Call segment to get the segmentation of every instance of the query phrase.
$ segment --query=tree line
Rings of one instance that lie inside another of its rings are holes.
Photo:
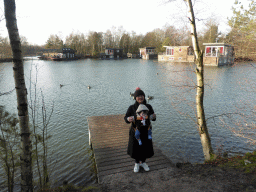
[[[44,46],[35,45],[31,45],[27,42],[27,38],[23,36],[20,37],[21,41],[21,45],[22,51],[23,56],[34,56],[38,54],[42,53],[46,50]],[[12,58],[12,51],[9,39],[9,37],[1,37],[0,35],[0,59]]]
[[[57,35],[51,35],[46,42],[45,47],[47,49],[60,49],[64,47],[68,47],[76,50],[78,55],[82,55],[83,56],[87,55],[96,56],[100,53],[103,53],[105,48],[122,48],[124,53],[131,53],[136,54],[139,52],[139,48],[146,47],[156,47],[157,52],[164,52],[163,45],[176,45],[189,44],[191,40],[190,41],[189,31],[188,29],[184,30],[178,29],[173,26],[167,25],[160,29],[155,29],[152,31],[145,34],[147,35],[137,34],[134,31],[130,32],[125,31],[122,26],[118,27],[119,28],[113,27],[105,32],[106,33],[101,32],[91,31],[86,34],[82,33],[72,33],[66,37],[65,42]]]
[[[122,48],[124,53],[129,53],[138,54],[139,48],[146,47],[155,47],[157,53],[166,51],[162,46],[192,46],[191,36],[189,27],[184,27],[181,29],[171,25],[165,25],[162,29],[158,28],[144,35],[140,34],[136,34],[136,32],[127,32],[122,26],[118,27],[113,27],[105,32],[101,32],[91,31],[87,33],[73,32],[66,37],[65,40],[56,34],[51,34],[43,46],[30,45],[27,41],[26,37],[21,37],[21,42],[23,54],[25,56],[39,55],[51,49],[60,49],[66,47],[77,50],[76,54],[82,56],[90,55],[91,56],[96,56],[100,53],[104,52],[104,48]],[[256,24],[255,20],[256,14],[256,5],[255,0],[251,0],[251,1],[247,9],[240,2],[236,1],[232,7],[233,11],[232,17],[228,18],[228,24],[232,30],[227,34],[222,33],[219,29],[219,25],[213,18],[206,21],[204,29],[198,32],[198,41],[200,49],[203,50],[203,43],[224,42],[233,45],[235,49],[236,58],[243,59],[247,59],[256,60],[256,41],[255,37],[256,33]],[[0,58],[12,57],[11,49],[8,38],[0,37]]]

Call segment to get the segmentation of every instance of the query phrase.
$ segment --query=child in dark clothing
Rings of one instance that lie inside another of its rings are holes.
[[[140,146],[141,144],[142,146],[142,143],[140,137],[140,130],[141,126],[147,126],[148,128],[148,139],[152,140],[152,131],[150,125],[150,119],[154,118],[152,117],[151,117],[152,115],[149,117],[148,116],[149,109],[143,104],[140,104],[137,110],[136,109],[137,116],[136,114],[135,124],[136,126],[135,137],[138,141]]]

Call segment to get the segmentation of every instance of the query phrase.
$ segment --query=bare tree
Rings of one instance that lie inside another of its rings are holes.
[[[7,92],[0,92],[0,96],[5,95],[11,94],[15,89],[12,90]]]
[[[27,91],[25,83],[24,75],[24,71],[20,39],[17,25],[16,14],[16,9],[15,0],[4,0],[6,24],[12,49],[13,55],[13,62],[14,66],[13,66],[15,85],[17,97],[17,104],[19,120],[20,131],[21,137],[21,154],[20,158],[21,162],[21,191],[33,191],[33,179],[32,169],[31,146],[30,134],[31,134],[29,127],[28,105],[27,98]]]
[[[31,75],[32,73],[32,69],[31,67],[30,76],[30,93],[35,93],[34,94],[30,94],[30,102],[29,106],[30,110],[30,117],[32,130],[33,134],[31,136],[33,142],[34,152],[33,159],[35,159],[37,167],[37,174],[35,170],[34,174],[39,177],[38,181],[39,185],[39,188],[42,190],[50,186],[49,179],[49,172],[47,163],[48,151],[48,139],[52,136],[48,134],[48,125],[50,121],[51,117],[53,113],[53,105],[50,114],[46,112],[46,107],[43,92],[41,89],[41,104],[39,100],[39,99],[37,83],[38,75],[38,68],[36,64],[35,67],[35,76],[35,80],[33,83]],[[42,117],[42,124],[41,122],[40,124],[38,120]],[[39,111],[41,107],[41,117]],[[42,150],[39,149],[42,147]]]
[[[203,57],[203,53],[200,51],[198,42],[197,37],[196,27],[194,14],[193,10],[193,6],[191,0],[186,0],[189,6],[189,8],[190,18],[189,18],[191,26],[191,32],[193,47],[194,47],[195,59],[196,68],[195,70],[197,78],[197,84],[196,88],[197,92],[196,97],[197,119],[198,128],[203,150],[205,160],[210,160],[212,155],[213,155],[213,149],[212,149],[210,137],[208,131],[205,117],[203,101],[204,95],[204,74]]]

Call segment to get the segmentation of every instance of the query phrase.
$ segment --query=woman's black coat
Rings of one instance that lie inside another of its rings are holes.
[[[152,157],[154,154],[153,145],[152,140],[149,140],[148,137],[148,125],[146,128],[146,126],[141,127],[140,132],[140,138],[142,142],[142,145],[139,145],[138,141],[135,137],[135,132],[134,128],[136,128],[135,124],[133,123],[132,122],[129,133],[129,139],[127,151],[128,155],[129,155],[133,158],[139,160],[141,160]],[[134,105],[131,105],[128,109],[124,118],[124,119],[126,123],[131,123],[126,119],[131,116],[137,117],[136,116],[136,111],[139,105],[140,104],[136,101]],[[146,104],[146,100],[144,104],[149,109],[149,113],[148,116],[151,116],[149,115],[154,114],[154,111],[151,105],[150,104]],[[157,119],[153,119],[154,122]]]

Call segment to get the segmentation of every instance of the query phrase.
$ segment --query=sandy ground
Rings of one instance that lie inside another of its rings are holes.
[[[122,191],[129,192],[137,192],[141,191],[148,192],[154,192],[158,191],[169,192],[173,191],[178,192],[223,192],[227,191],[228,192],[240,192],[244,191],[249,192],[256,192],[256,174],[245,174],[244,172],[229,168],[220,168],[216,166],[210,165],[203,165],[199,164],[195,165],[188,164],[186,165],[175,166],[167,169],[146,172],[142,170],[138,173],[134,173],[132,169],[130,173],[121,173],[115,174],[108,176],[103,179],[102,183],[97,185],[98,189],[91,191],[112,192],[118,192]]]

